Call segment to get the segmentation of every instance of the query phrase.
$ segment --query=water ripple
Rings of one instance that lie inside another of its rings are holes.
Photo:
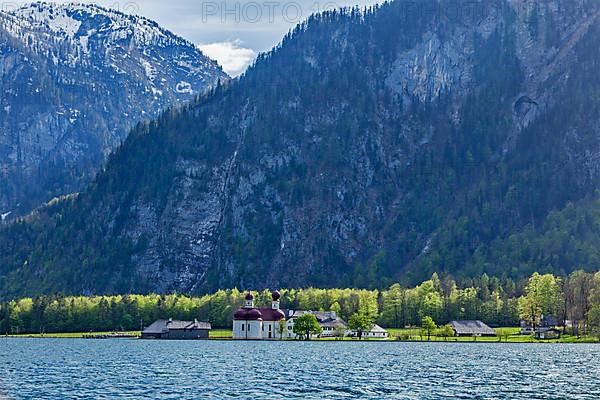
[[[201,399],[395,399],[405,400],[472,399],[492,400],[499,399],[572,399],[577,400],[600,399],[600,347],[591,345],[471,344],[417,343],[240,342],[214,341],[179,342],[175,341],[12,339],[2,338],[0,344],[0,399]]]

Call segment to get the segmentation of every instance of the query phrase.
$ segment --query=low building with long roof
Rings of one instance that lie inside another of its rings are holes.
[[[182,321],[170,319],[159,319],[142,331],[141,339],[175,339],[179,340],[184,339],[208,339],[211,328],[211,324],[207,322],[200,322],[196,320],[192,321]]]
[[[456,336],[495,336],[497,335],[495,331],[487,325],[481,321],[477,320],[461,320],[459,321],[451,321],[450,324],[454,331]]]

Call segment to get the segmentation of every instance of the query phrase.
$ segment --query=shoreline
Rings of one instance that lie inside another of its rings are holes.
[[[555,344],[596,344],[600,345],[600,340],[593,337],[583,337],[578,339],[568,340],[533,340],[529,337],[523,337],[522,340],[474,340],[469,338],[465,338],[452,340],[419,340],[409,339],[405,340],[385,339],[369,339],[365,340],[351,339],[338,340],[332,339],[292,340],[262,340],[234,339],[230,337],[214,337],[206,339],[193,339],[189,340],[181,339],[142,339],[138,336],[126,335],[118,335],[114,336],[91,333],[83,334],[56,333],[43,335],[35,334],[0,335],[0,339],[28,339],[32,340],[39,339],[72,340],[101,341],[112,340],[141,340],[151,342],[161,341],[174,342],[202,341],[241,342],[268,342],[279,343],[283,342],[296,343],[321,343],[325,342],[332,343],[418,343],[471,344],[530,344],[534,345]]]

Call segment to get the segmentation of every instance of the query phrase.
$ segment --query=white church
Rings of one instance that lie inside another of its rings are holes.
[[[246,295],[244,307],[239,309],[234,313],[233,330],[233,339],[257,340],[268,339],[274,340],[283,338],[283,335],[279,329],[280,322],[285,329],[285,315],[283,311],[279,309],[279,300],[281,296],[277,290],[272,293],[272,304],[271,308],[254,308],[254,297],[250,292]]]
[[[281,296],[278,291],[272,291],[272,308],[254,308],[254,296],[250,293],[246,294],[244,306],[234,313],[233,324],[233,339],[244,340],[270,340],[297,339],[297,335],[293,331],[295,319],[307,313],[314,314],[323,331],[319,337],[333,337],[340,334],[344,336],[357,336],[356,332],[348,331],[347,324],[332,311],[322,312],[291,310],[284,311],[280,309],[280,300]],[[363,335],[364,338],[373,339],[387,339],[389,335],[387,331],[377,325],[371,331]]]

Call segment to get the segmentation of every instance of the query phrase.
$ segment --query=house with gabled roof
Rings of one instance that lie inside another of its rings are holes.
[[[285,310],[284,313],[286,317],[287,323],[285,334],[286,338],[294,339],[298,337],[293,331],[295,320],[299,317],[306,314],[311,314],[315,316],[322,329],[321,337],[330,337],[345,336],[347,333],[347,325],[345,321],[338,316],[336,312],[332,311],[315,311],[293,310]]]
[[[451,321],[450,324],[455,333],[455,336],[467,336],[471,337],[486,336],[495,336],[497,335],[495,331],[487,325],[481,321],[477,320],[462,320],[458,321]]]
[[[559,324],[558,319],[551,315],[546,315],[542,314],[540,318],[539,324],[535,326],[530,323],[530,322],[522,320],[520,323],[521,330],[521,334],[524,335],[536,334],[540,330],[546,331],[555,329]]]
[[[141,339],[148,339],[208,339],[211,328],[211,324],[207,322],[200,322],[196,320],[192,321],[181,321],[170,319],[159,319],[142,331]]]

